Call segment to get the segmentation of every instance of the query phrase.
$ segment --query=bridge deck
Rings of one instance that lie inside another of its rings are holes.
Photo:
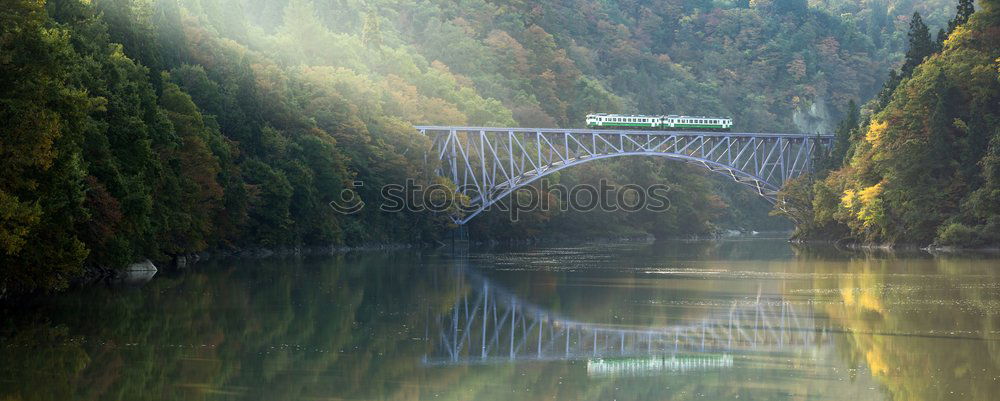
[[[818,138],[826,139],[833,138],[833,135],[825,134],[785,133],[760,133],[738,132],[702,131],[641,130],[603,129],[579,128],[519,128],[497,127],[455,126],[413,126],[419,131],[449,131],[454,130],[460,132],[477,132],[484,131],[488,133],[507,133],[511,132],[522,133],[563,134],[567,133],[576,134],[591,134],[595,133],[608,134],[651,135],[657,136],[682,135],[702,135],[712,137],[745,137],[768,138]]]

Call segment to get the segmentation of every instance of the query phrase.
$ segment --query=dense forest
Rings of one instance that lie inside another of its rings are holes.
[[[801,219],[823,227],[843,226],[872,240],[895,240],[896,229],[919,224],[920,240],[935,238],[939,226],[948,228],[946,238],[963,238],[989,230],[981,216],[996,215],[995,175],[981,176],[978,161],[1000,158],[986,145],[996,106],[995,29],[988,4],[965,25],[948,23],[952,2],[852,2],[667,0],[607,2],[581,0],[521,1],[185,0],[4,0],[0,13],[0,169],[0,291],[62,289],[87,266],[119,267],[147,258],[159,261],[210,249],[289,248],[382,242],[433,242],[450,229],[448,217],[426,213],[382,213],[372,207],[352,216],[336,214],[327,204],[357,180],[365,185],[354,189],[368,204],[377,202],[381,185],[413,179],[436,183],[435,164],[422,157],[431,142],[412,130],[412,124],[579,126],[586,112],[702,113],[733,116],[739,130],[830,132],[839,118],[854,116],[852,104],[874,97],[887,99],[866,127],[848,129],[847,166],[812,179],[796,212],[816,215]],[[492,213],[473,221],[471,231],[481,238],[511,238],[566,231],[588,236],[639,233],[673,236],[710,233],[718,228],[775,225],[760,216],[769,206],[733,185],[667,161],[636,159],[584,166],[549,178],[562,184],[608,181],[670,184],[673,209],[656,215],[535,213],[516,223]],[[926,153],[958,164],[905,172],[910,155],[886,159],[912,127],[890,124],[887,130],[870,130],[923,111],[927,84],[949,85],[937,102],[945,105],[933,123],[964,142],[947,141],[948,151]],[[928,14],[931,26],[951,31],[941,50],[918,68],[911,65],[913,10]],[[871,186],[884,181],[883,211],[902,201],[917,221],[871,220]],[[855,191],[863,199],[826,214],[823,191]],[[926,188],[897,181],[902,173],[952,189],[932,192],[915,205],[906,197]],[[874,147],[863,139],[884,132],[886,146]],[[923,213],[935,196],[950,201]],[[950,106],[956,98],[971,108]],[[906,53],[902,72],[893,72]],[[878,91],[887,76],[889,88]]]
[[[994,0],[980,1],[978,13],[970,0],[962,0],[946,29],[933,38],[917,13],[911,21],[908,34],[909,44],[905,59],[898,71],[893,71],[879,95],[865,106],[863,114],[852,110],[836,130],[837,142],[824,170],[785,187],[784,192],[789,211],[801,222],[797,236],[808,239],[824,238],[882,244],[904,244],[970,247],[1000,244],[1000,4]]]

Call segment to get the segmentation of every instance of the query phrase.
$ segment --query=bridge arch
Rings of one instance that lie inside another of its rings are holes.
[[[786,181],[811,170],[813,154],[818,148],[829,147],[832,137],[801,134],[594,130],[588,129],[553,129],[417,126],[419,131],[433,139],[433,156],[441,161],[440,175],[447,177],[457,186],[459,192],[470,199],[470,213],[453,218],[459,226],[466,223],[493,204],[519,189],[555,172],[591,161],[624,156],[657,156],[693,164],[719,174],[723,174],[748,187],[771,203],[776,203],[777,192]]]
[[[829,338],[827,327],[818,325],[810,305],[777,296],[758,297],[754,299],[735,299],[728,305],[719,305],[704,317],[666,325],[643,327],[581,321],[546,309],[521,298],[498,283],[469,269],[459,268],[451,273],[457,275],[460,286],[456,291],[450,308],[429,310],[426,314],[429,346],[422,363],[429,365],[458,365],[504,363],[513,361],[592,360],[596,358],[629,358],[656,357],[656,364],[663,368],[683,369],[683,365],[675,367],[665,356],[681,354],[706,356],[752,352],[808,350]],[[725,367],[696,356],[691,367],[708,368]]]

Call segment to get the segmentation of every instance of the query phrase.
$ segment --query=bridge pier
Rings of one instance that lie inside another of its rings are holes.
[[[467,248],[470,243],[470,239],[467,225],[462,224],[453,229],[449,231],[448,236],[450,238],[447,238],[450,244],[454,248]]]

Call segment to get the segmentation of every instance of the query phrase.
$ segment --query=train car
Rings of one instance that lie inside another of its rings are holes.
[[[601,113],[597,114],[591,114],[587,115],[586,120],[587,126],[593,128],[616,128],[639,129],[660,129],[662,124],[661,120],[661,116],[631,115],[608,114]]]
[[[671,130],[688,131],[730,131],[732,126],[732,118],[697,116],[669,115],[665,116],[629,115],[599,113],[597,114],[587,114],[586,119],[586,125],[590,128],[646,129]]]
[[[732,119],[728,118],[699,116],[686,116],[670,115],[662,118],[663,122],[663,126],[678,130],[697,130],[720,131],[727,131],[731,130],[732,124]]]

